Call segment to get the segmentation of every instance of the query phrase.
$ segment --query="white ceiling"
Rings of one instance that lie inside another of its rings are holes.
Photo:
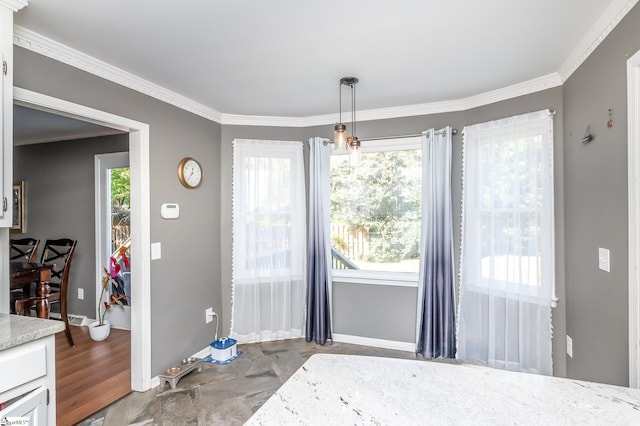
[[[313,2],[297,0],[184,0],[179,2],[163,0],[29,0],[29,4],[15,15],[16,28],[31,31],[189,99],[222,114],[279,117],[310,117],[337,113],[339,78],[348,75],[358,76],[357,107],[359,111],[461,100],[535,80],[562,82],[594,46],[614,17],[631,7],[638,0],[326,0]]]

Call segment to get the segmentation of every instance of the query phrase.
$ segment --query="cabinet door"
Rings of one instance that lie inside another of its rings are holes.
[[[7,139],[8,135],[5,131],[5,127],[8,117],[4,117],[6,99],[5,101],[5,91],[4,89],[6,77],[5,70],[8,65],[5,61],[5,55],[0,51],[0,75],[2,78],[2,82],[0,85],[0,219],[4,219],[11,216],[9,212],[13,205],[12,201],[13,197],[7,197],[4,190],[5,186],[4,181],[7,177],[4,173],[4,162],[6,154],[6,150],[13,148],[7,146]],[[13,224],[5,220],[0,221],[0,225],[4,225],[4,227],[9,227]]]
[[[45,387],[41,386],[33,391],[19,398],[11,403],[5,409],[0,411],[0,419],[14,420],[27,420],[27,423],[14,423],[17,424],[26,424],[32,426],[47,426],[47,391]]]

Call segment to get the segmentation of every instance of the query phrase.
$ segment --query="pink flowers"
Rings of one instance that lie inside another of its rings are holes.
[[[98,314],[99,326],[104,325],[104,320],[107,312],[112,306],[117,304],[122,307],[129,302],[123,287],[124,282],[121,276],[121,267],[116,258],[112,256],[110,259],[109,269],[103,267],[104,273],[101,280],[102,284],[102,288],[98,304]],[[129,268],[130,263],[126,246],[119,249],[119,254],[126,268]],[[112,291],[107,301],[103,300],[105,291],[109,291],[108,285],[112,284]]]

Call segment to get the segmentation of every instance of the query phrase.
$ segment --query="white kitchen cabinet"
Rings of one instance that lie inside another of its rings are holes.
[[[56,425],[55,358],[55,333],[65,330],[63,322],[14,315],[0,314],[0,403],[5,404],[0,413],[0,418],[7,417],[26,417],[31,419],[29,425]]]
[[[48,389],[43,386],[41,386],[25,395],[22,395],[10,403],[2,410],[0,410],[0,419],[6,419],[9,421],[19,420],[27,425],[34,426],[49,425],[46,413],[48,401]]]
[[[13,11],[5,6],[0,2],[0,76],[1,80],[0,89],[0,211],[0,227],[7,228],[12,226],[12,196],[13,174],[12,166],[13,140],[13,72],[12,68],[13,48]]]
[[[0,413],[0,417],[31,417],[34,421],[27,424],[31,425],[55,425],[55,337],[51,335],[40,339],[0,351],[0,376],[2,380],[0,384],[0,402],[4,402],[6,406]]]

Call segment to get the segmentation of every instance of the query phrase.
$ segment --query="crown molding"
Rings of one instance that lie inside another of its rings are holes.
[[[545,76],[503,88],[457,100],[428,103],[386,108],[357,111],[358,122],[396,118],[462,111],[544,90],[562,85],[562,79],[558,73],[553,73]],[[333,114],[303,117],[286,117],[254,116],[222,114],[222,124],[227,125],[292,127],[307,127],[331,124],[338,122],[338,114]]]
[[[74,67],[152,97],[215,122],[221,123],[221,113],[215,110],[179,94],[164,88],[93,57],[71,48],[18,25],[14,25],[14,45],[18,46]]]
[[[639,0],[614,0],[601,16],[597,20],[570,55],[561,66],[559,72],[562,78],[563,83],[572,75],[627,14],[636,4]]]
[[[298,117],[264,116],[225,114],[99,60],[20,26],[14,25],[14,44],[129,88],[223,125],[265,126],[272,127],[307,127],[336,123],[339,114]],[[386,108],[358,111],[358,121],[366,121],[462,111],[544,90],[562,85],[606,37],[639,0],[614,0],[604,13],[596,22],[558,71],[535,79],[458,100],[445,101]],[[0,6],[9,3],[26,5],[28,0],[0,0]]]
[[[28,5],[28,0],[0,0],[0,6],[10,9],[14,12],[16,12]]]

